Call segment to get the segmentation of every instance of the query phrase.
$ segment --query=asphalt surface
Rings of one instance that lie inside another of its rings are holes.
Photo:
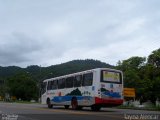
[[[154,111],[136,110],[124,109],[108,108],[104,108],[100,110],[102,111],[94,112],[89,109],[91,108],[83,108],[83,110],[75,110],[77,111],[70,109],[64,109],[64,107],[60,106],[55,106],[51,109],[47,108],[47,105],[35,104],[10,103],[6,103],[0,102],[0,119],[5,120],[128,120],[135,120],[133,119],[140,120],[160,120],[160,112],[158,111]]]

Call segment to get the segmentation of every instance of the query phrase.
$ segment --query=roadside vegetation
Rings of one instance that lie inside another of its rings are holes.
[[[117,68],[123,71],[124,75],[124,87],[135,88],[136,90],[136,98],[134,99],[140,100],[140,104],[149,100],[154,104],[155,104],[156,100],[160,100],[160,91],[159,93],[160,87],[160,49],[159,49],[154,51],[147,57],[149,58],[141,57],[132,57],[126,60],[120,61],[118,63]]]

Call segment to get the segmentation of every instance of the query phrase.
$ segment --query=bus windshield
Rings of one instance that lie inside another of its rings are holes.
[[[122,77],[121,79],[121,73],[116,71],[112,71],[102,70],[101,73],[101,82],[115,83],[121,83],[122,79],[121,81]]]
[[[41,94],[44,94],[46,91],[47,82],[43,82],[41,85]]]

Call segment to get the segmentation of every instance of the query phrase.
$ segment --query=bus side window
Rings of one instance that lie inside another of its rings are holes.
[[[51,90],[51,81],[48,81],[47,90]]]
[[[58,85],[57,84],[57,80],[53,80],[55,81],[51,81],[53,82],[52,87],[53,90],[57,89]]]
[[[66,79],[66,86],[64,87],[68,88],[72,88],[73,87],[73,83],[74,77],[69,77],[67,78]]]
[[[87,74],[83,74],[83,77],[82,86],[91,86],[92,85],[93,77],[93,73],[85,73]]]
[[[65,79],[63,78],[64,79],[59,79],[58,82],[58,89],[62,89],[65,88]]]
[[[74,83],[74,87],[81,87],[82,83],[82,75],[77,75],[76,77],[75,75]]]

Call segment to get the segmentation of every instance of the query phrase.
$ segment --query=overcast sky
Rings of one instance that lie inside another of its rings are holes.
[[[0,66],[7,66],[14,65],[24,67],[31,65],[35,65],[48,66],[58,64],[77,59],[94,59],[114,65],[120,60],[124,60],[134,56],[147,57],[154,50],[160,48],[160,6],[160,0],[0,0]]]

